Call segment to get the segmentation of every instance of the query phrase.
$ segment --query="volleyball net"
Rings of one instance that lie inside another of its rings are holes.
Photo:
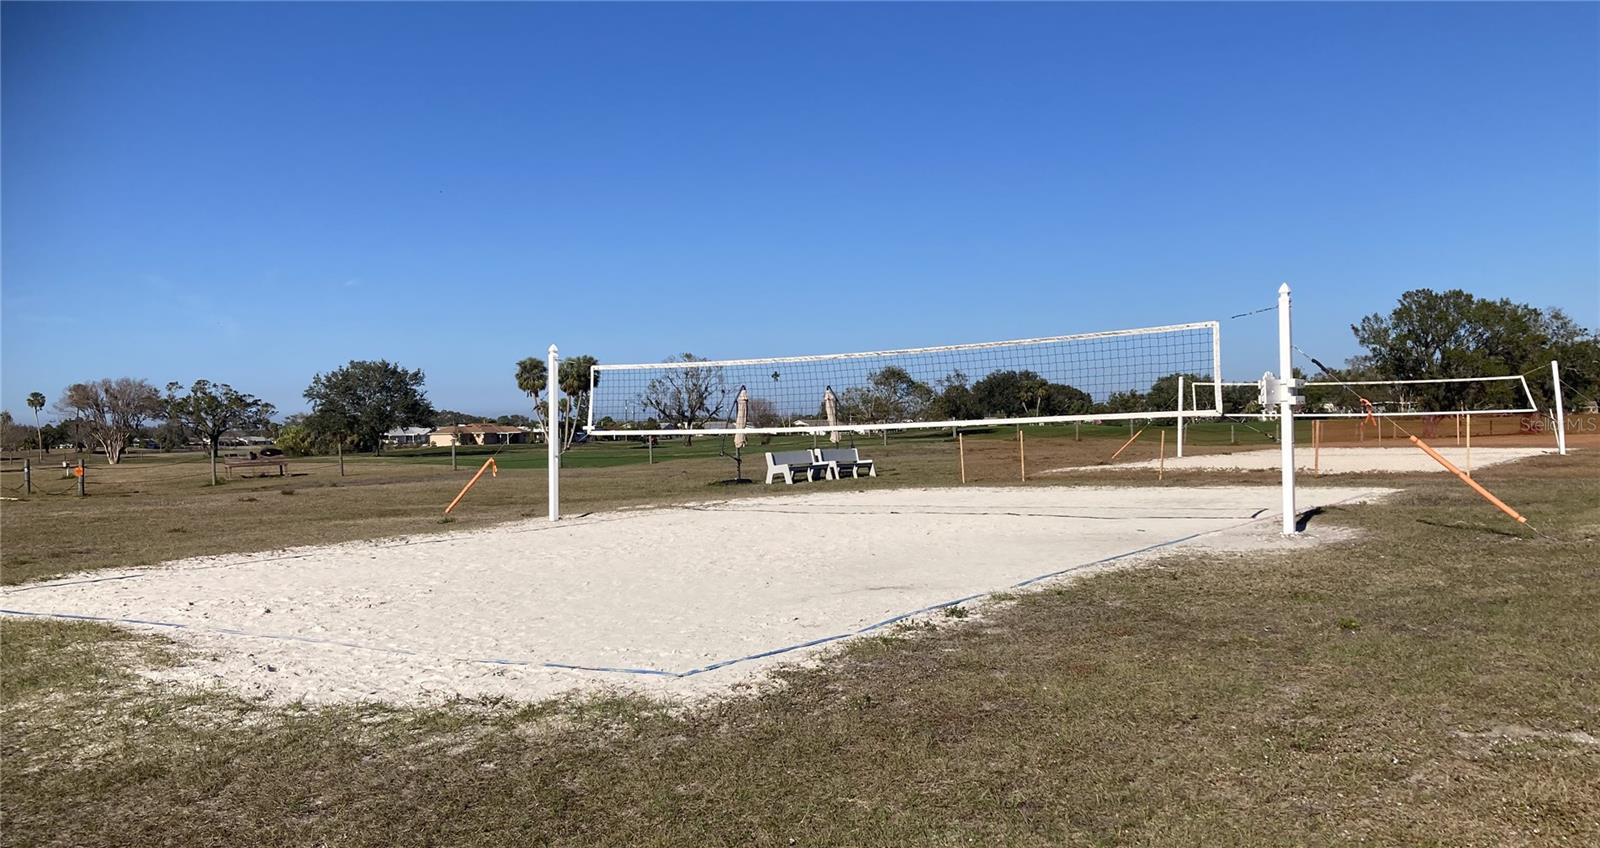
[[[591,435],[861,432],[1080,421],[1219,416],[1222,412],[1220,330],[1217,321],[1192,323],[1005,341],[834,354],[712,360],[685,355],[664,362],[596,365],[592,369],[587,415]],[[1189,386],[1204,382],[1210,390],[1191,393]]]

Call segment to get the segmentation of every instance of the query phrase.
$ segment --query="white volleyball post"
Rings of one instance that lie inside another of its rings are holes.
[[[1180,458],[1184,457],[1184,410],[1185,376],[1180,374],[1177,383],[1178,391],[1176,427],[1176,457]]]
[[[1282,534],[1293,535],[1297,532],[1295,495],[1294,416],[1296,382],[1292,378],[1291,297],[1289,284],[1283,283],[1278,290],[1279,346],[1279,373],[1276,383],[1280,425]]]
[[[1551,364],[1555,413],[1558,454],[1565,456],[1567,453],[1565,435],[1565,423],[1562,390],[1558,361],[1552,360]]]
[[[548,517],[551,522],[559,520],[560,416],[559,354],[557,345],[553,344],[548,348],[547,372],[548,408],[545,431],[547,445]]]

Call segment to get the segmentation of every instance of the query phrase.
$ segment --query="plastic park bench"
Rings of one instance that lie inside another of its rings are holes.
[[[840,475],[848,470],[853,478],[859,478],[860,472],[864,470],[872,477],[877,477],[874,462],[869,459],[861,459],[857,448],[813,449],[816,461],[826,464],[832,464]]]
[[[819,471],[823,472],[824,479],[838,479],[838,466],[831,462],[819,461],[810,450],[797,450],[799,451],[769,452],[765,454],[767,466],[766,483],[770,485],[776,477],[781,476],[787,484],[793,484],[795,474],[804,473],[807,482],[815,480],[814,474]]]

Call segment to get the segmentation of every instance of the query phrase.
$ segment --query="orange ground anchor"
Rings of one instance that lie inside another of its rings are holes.
[[[492,476],[497,476],[497,465],[491,456],[480,468],[456,497],[444,510],[444,514],[448,515],[458,504],[481,477],[485,470],[489,470]]]
[[[1142,435],[1146,428],[1142,428],[1137,432],[1115,452],[1110,460],[1114,462],[1121,453]]]
[[[1506,504],[1478,483],[1470,478],[1467,474],[1420,439],[1414,435],[1409,435],[1409,440],[1467,485],[1497,508],[1519,523],[1526,524],[1527,519],[1511,507]]]

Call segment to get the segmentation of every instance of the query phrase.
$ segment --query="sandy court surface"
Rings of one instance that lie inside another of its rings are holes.
[[[1419,449],[1408,444],[1402,447],[1321,448],[1320,455],[1310,447],[1295,446],[1296,467],[1309,471],[1317,466],[1322,474],[1342,474],[1384,472],[1445,472],[1442,466]],[[1279,450],[1274,447],[1228,453],[1165,459],[1165,468],[1172,470],[1276,470],[1279,466]],[[1465,447],[1444,447],[1433,445],[1440,454],[1462,469],[1480,468],[1554,452],[1553,449],[1530,447],[1473,447],[1469,455]],[[1104,470],[1110,468],[1155,469],[1159,460],[1051,469],[1039,473],[1054,474],[1083,470]]]
[[[534,699],[617,684],[667,696],[712,694],[751,679],[778,662],[802,660],[819,648],[957,600],[1122,564],[1154,553],[1201,545],[1246,549],[1285,543],[1276,533],[1277,488],[1236,486],[1198,489],[1116,487],[984,488],[823,492],[599,515],[552,524],[531,521],[479,531],[185,561],[131,572],[99,572],[0,591],[0,608],[11,614],[91,617],[168,635],[193,648],[183,665],[156,675],[183,684],[215,685],[275,701],[430,703],[456,696]],[[1300,508],[1381,497],[1384,489],[1318,487],[1301,492]]]

